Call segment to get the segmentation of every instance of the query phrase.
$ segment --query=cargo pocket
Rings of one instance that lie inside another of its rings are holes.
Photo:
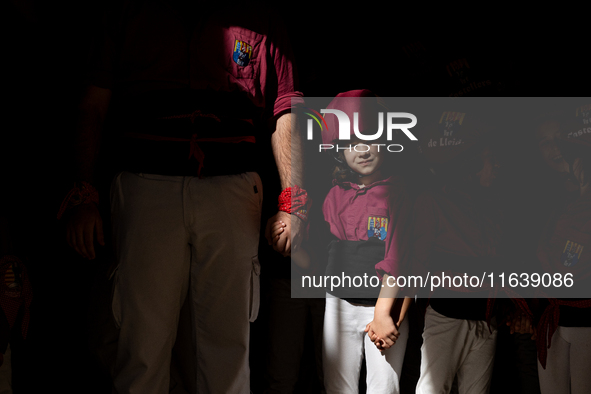
[[[258,316],[259,309],[260,305],[260,265],[259,260],[257,255],[252,258],[251,283],[250,290],[250,308],[249,321],[254,322]]]
[[[116,269],[111,276],[112,288],[112,302],[111,306],[113,319],[117,329],[120,329],[121,323],[121,298],[119,290],[118,275],[118,269]]]
[[[247,172],[249,173],[245,173],[248,175],[253,186],[253,191],[257,200],[259,208],[260,209],[262,208],[263,196],[263,187],[262,182],[258,173],[254,172]]]

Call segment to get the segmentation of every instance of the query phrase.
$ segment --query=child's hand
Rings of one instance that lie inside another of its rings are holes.
[[[276,244],[281,234],[284,233],[285,229],[286,226],[284,222],[280,221],[277,221],[272,224],[271,233],[271,238],[273,243]]]
[[[380,351],[386,350],[394,345],[400,334],[398,331],[398,325],[395,324],[391,316],[389,315],[382,315],[374,316],[374,320],[367,325],[365,330],[372,341]]]
[[[368,336],[370,339],[378,349],[378,350],[382,351],[384,350],[383,345],[384,345],[384,341],[380,338],[379,339],[373,330],[372,325],[373,321],[369,323],[368,323],[364,331],[368,333]]]
[[[277,221],[273,223],[271,230],[271,237],[274,249],[280,253],[285,255],[288,236],[285,233],[286,224],[281,221]]]

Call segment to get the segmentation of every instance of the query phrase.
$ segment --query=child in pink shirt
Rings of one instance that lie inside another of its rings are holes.
[[[339,141],[339,145],[348,147],[334,155],[337,162],[333,186],[326,197],[323,206],[324,218],[336,240],[329,245],[329,260],[325,275],[341,276],[368,278],[364,285],[338,288],[327,291],[323,340],[323,366],[327,393],[357,393],[362,362],[365,357],[367,369],[367,391],[374,393],[398,393],[400,376],[408,334],[408,321],[403,320],[411,299],[397,299],[399,289],[394,285],[402,263],[407,257],[408,233],[411,211],[410,199],[401,176],[390,175],[389,157],[395,154],[366,141],[353,138],[347,141]],[[360,115],[359,129],[363,133],[374,133],[372,122],[384,108],[378,108],[375,94],[365,90],[340,93],[327,107],[345,112],[352,120],[354,111]],[[332,143],[338,135],[338,123],[335,116],[326,116],[327,130],[323,131],[323,142]],[[284,225],[278,221],[271,230],[274,243],[282,243]],[[370,340],[375,335],[379,339],[380,351]],[[295,261],[306,261],[300,257],[293,256]]]

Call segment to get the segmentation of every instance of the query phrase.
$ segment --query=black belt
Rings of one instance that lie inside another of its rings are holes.
[[[351,283],[351,287],[341,287],[331,290],[327,288],[327,292],[332,295],[353,303],[371,305],[375,305],[381,288],[381,280],[377,287],[371,287],[370,282],[370,277],[377,276],[375,265],[384,259],[385,253],[385,242],[373,238],[367,241],[333,241],[329,247],[329,253],[328,264],[326,270],[326,275],[332,276],[336,276],[342,279],[344,275],[350,277],[352,282],[354,277],[362,277],[367,276],[367,288],[364,283],[362,286],[356,287]]]
[[[202,177],[237,174],[252,171],[259,171],[259,144],[255,144],[256,140],[253,135],[256,128],[249,124],[238,129],[227,130],[218,126],[214,128],[204,127],[201,123],[196,125],[186,120],[164,121],[160,119],[149,123],[135,124],[124,127],[123,135],[119,142],[117,155],[120,163],[119,168],[126,171],[166,175],[198,176]],[[245,133],[242,135],[232,135],[231,132],[236,133]],[[208,133],[196,132],[205,129]]]

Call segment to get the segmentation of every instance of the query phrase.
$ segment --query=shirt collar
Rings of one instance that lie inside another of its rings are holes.
[[[346,189],[357,189],[355,190],[369,189],[375,186],[384,185],[388,185],[394,183],[398,180],[399,176],[389,176],[389,177],[374,182],[368,185],[360,185],[356,183],[346,181],[338,183],[337,181],[333,179],[333,186],[338,185]]]

